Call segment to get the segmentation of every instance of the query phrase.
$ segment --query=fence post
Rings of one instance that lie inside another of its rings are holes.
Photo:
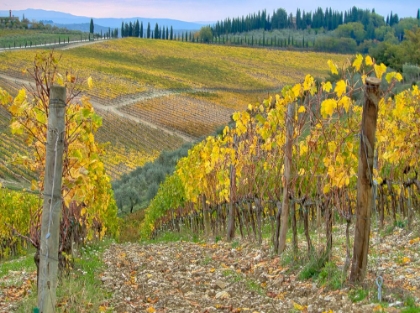
[[[62,203],[61,192],[62,176],[64,137],[65,125],[65,111],[66,91],[65,87],[57,86],[52,86],[50,95],[46,152],[46,159],[44,185],[43,199],[44,199],[41,224],[40,253],[40,258],[38,288],[38,307],[41,313],[49,313],[55,312],[58,265],[59,232]]]
[[[369,244],[369,240],[371,220],[371,213],[373,201],[372,195],[373,183],[374,150],[375,146],[375,135],[378,115],[380,78],[368,77],[366,81],[365,101],[363,107],[362,120],[360,138],[357,192],[356,217],[354,247],[352,265],[350,277],[350,281],[355,282],[360,282],[364,280],[366,274]]]

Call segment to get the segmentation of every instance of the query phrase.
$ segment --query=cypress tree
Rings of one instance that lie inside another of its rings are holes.
[[[173,32],[173,28],[171,25],[170,32],[170,40],[173,40],[173,34],[174,36]]]
[[[93,20],[91,17],[90,26],[90,33],[93,34],[94,32],[94,25]]]
[[[158,23],[156,23],[154,31],[153,37],[156,39],[160,38],[159,33],[159,28]]]
[[[139,37],[140,35],[140,27],[138,19],[135,24],[134,31],[134,37]]]
[[[143,22],[141,22],[140,27],[139,35],[141,39],[142,37],[143,39],[144,35]]]
[[[128,36],[131,37],[133,36],[133,25],[131,21],[130,21],[128,28]]]
[[[122,22],[121,29],[121,36],[122,38],[125,37],[124,28],[124,22]]]
[[[150,22],[149,21],[147,28],[146,34],[147,38],[150,38],[151,34]]]

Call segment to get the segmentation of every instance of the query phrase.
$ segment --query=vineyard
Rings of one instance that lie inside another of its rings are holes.
[[[102,117],[102,125],[99,129],[96,135],[98,142],[105,144],[106,153],[104,157],[104,164],[107,172],[113,180],[120,178],[122,174],[130,172],[136,168],[154,160],[162,150],[173,150],[181,146],[183,142],[181,138],[163,133],[157,130],[118,116],[105,110],[95,109],[96,113]]]
[[[226,125],[230,121],[230,117],[234,111],[217,105],[209,101],[201,100],[186,96],[177,95],[150,99],[139,103],[135,105],[122,107],[122,110],[130,115],[139,117],[158,125],[184,133],[194,138],[198,138],[213,133],[218,127]]]
[[[393,86],[402,79],[401,74],[388,71],[383,64],[375,64],[371,58],[358,55],[352,62],[339,69],[333,61],[328,62],[331,71],[338,79],[333,83],[326,81],[318,85],[312,75],[307,75],[302,83],[284,88],[280,94],[259,105],[249,105],[248,110],[233,114],[234,126],[225,128],[223,135],[208,138],[197,145],[190,151],[187,157],[180,160],[175,174],[167,178],[149,207],[141,227],[142,236],[146,238],[153,237],[167,230],[178,231],[184,227],[195,233],[204,233],[215,238],[223,236],[232,241],[238,231],[242,238],[261,243],[263,228],[269,227],[274,250],[281,254],[286,248],[286,237],[289,221],[292,229],[292,249],[297,257],[304,245],[309,259],[315,248],[310,234],[315,229],[325,228],[325,245],[318,257],[324,261],[330,259],[333,246],[332,228],[335,223],[347,224],[347,255],[343,272],[349,269],[351,256],[350,251],[351,242],[349,229],[355,218],[360,223],[361,215],[359,199],[356,194],[360,166],[358,175],[358,150],[365,151],[369,172],[363,173],[367,178],[367,183],[375,187],[372,214],[376,214],[377,229],[383,228],[385,216],[390,216],[395,224],[404,223],[410,228],[418,212],[420,183],[417,176],[418,170],[416,163],[419,145],[418,136],[420,92],[416,86],[397,94],[393,94]],[[378,111],[376,158],[365,133],[360,134],[360,125],[362,118],[362,108],[366,108],[370,100]],[[299,243],[297,239],[298,224],[304,229],[305,243]],[[365,92],[365,103],[355,100],[360,92]],[[363,87],[362,82],[367,83],[369,75],[377,78],[368,80],[377,85]],[[355,239],[355,252],[359,242]],[[383,88],[378,90],[381,79]]]
[[[31,51],[0,53],[1,85],[13,95],[14,99],[0,88],[0,176],[2,185],[15,181],[23,182],[36,192],[43,192],[43,180],[46,151],[49,88],[56,84],[67,87],[66,129],[63,177],[60,266],[70,263],[74,241],[85,242],[110,234],[116,237],[120,223],[117,217],[117,205],[111,181],[156,158],[161,151],[179,148],[187,138],[193,140],[204,137],[179,160],[174,173],[166,177],[147,209],[139,229],[142,239],[147,240],[168,232],[186,232],[218,242],[225,237],[229,243],[236,238],[262,248],[264,235],[269,237],[269,248],[278,256],[291,255],[294,262],[306,262],[307,278],[314,277],[331,261],[340,268],[339,286],[343,285],[351,265],[350,281],[359,282],[365,279],[370,236],[378,239],[387,219],[415,234],[419,216],[420,186],[418,171],[420,120],[420,93],[417,85],[398,93],[396,87],[403,77],[367,56],[357,55],[343,63],[343,56],[263,50],[144,40],[126,39],[100,43],[63,52],[57,59],[53,52],[36,54],[34,69],[30,69]],[[0,258],[18,254],[26,247],[23,238],[30,239],[35,248],[39,246],[40,199],[38,195],[1,188]],[[38,93],[18,89],[19,82],[34,77]],[[418,280],[409,279],[403,287],[418,296]],[[334,242],[333,231],[338,228],[345,231],[345,242]],[[411,254],[400,259],[402,264],[415,263]],[[370,273],[381,270],[370,262]],[[127,199],[133,213],[135,199]],[[409,245],[418,245],[418,239],[413,238]],[[335,256],[340,248],[346,255]],[[138,187],[126,192],[140,192]],[[143,179],[142,185],[153,184]],[[374,255],[377,265],[381,260]],[[265,289],[262,281],[258,288]],[[209,267],[208,272],[218,271]]]
[[[175,134],[183,134],[188,138],[196,138],[207,135],[229,122],[233,112],[244,108],[250,103],[260,102],[269,95],[279,90],[283,85],[296,82],[305,73],[310,73],[316,77],[324,77],[327,73],[322,67],[328,58],[338,62],[346,57],[335,55],[324,55],[312,53],[301,54],[296,52],[212,46],[179,42],[166,42],[154,40],[126,38],[125,39],[102,42],[61,52],[59,67],[73,72],[82,79],[92,77],[94,88],[88,89],[84,84],[79,87],[81,92],[89,96],[97,111],[103,118],[103,127],[98,130],[97,137],[100,143],[111,143],[104,149],[109,152],[104,161],[106,169],[113,179],[155,158],[160,151],[174,149],[182,145],[183,139]],[[0,70],[4,76],[13,79],[0,78],[0,86],[13,95],[24,85],[28,88],[23,82],[32,79],[25,70],[32,66],[31,62],[36,51],[8,51],[0,54]],[[32,178],[26,174],[22,180],[21,173],[13,179],[25,184]],[[8,154],[20,153],[19,147],[14,144]],[[149,126],[142,121],[159,126],[165,133]],[[19,172],[14,170],[15,164],[9,164],[11,172]],[[0,176],[8,177],[13,174],[9,172]],[[7,115],[2,114],[2,118],[6,123]],[[2,136],[9,136],[8,131]],[[5,143],[13,140],[5,139]]]
[[[278,90],[282,85],[294,83],[307,73],[317,77],[324,77],[327,73],[323,66],[328,59],[338,62],[343,61],[346,57],[341,55],[309,53],[305,53],[234,47],[211,46],[173,41],[169,42],[155,40],[124,38],[124,39],[108,41],[65,51],[62,51],[62,59],[60,66],[66,69],[73,69],[82,77],[92,76],[96,83],[93,92],[100,99],[113,99],[117,97],[142,92],[150,88],[161,89],[189,90],[199,88],[205,88],[216,90],[233,91],[237,93],[258,90],[263,93],[269,90]],[[35,51],[4,52],[0,57],[0,70],[11,75],[22,75],[21,70],[29,67]]]

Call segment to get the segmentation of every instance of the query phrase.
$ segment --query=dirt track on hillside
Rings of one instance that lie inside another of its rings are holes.
[[[119,108],[141,102],[150,99],[178,94],[180,93],[179,91],[163,90],[157,90],[155,89],[146,93],[139,93],[131,96],[131,97],[124,100],[116,100],[112,101],[106,105],[102,103],[97,99],[91,101],[93,107],[99,109],[111,112],[123,118],[131,120],[137,123],[143,124],[149,127],[160,130],[168,134],[180,137],[187,142],[192,142],[194,138],[180,132],[175,131],[150,122],[137,117],[132,116],[119,110]],[[22,79],[3,74],[0,74],[0,78],[13,81],[17,83],[22,85],[22,87],[35,86],[32,82]],[[89,45],[89,42],[85,43]]]

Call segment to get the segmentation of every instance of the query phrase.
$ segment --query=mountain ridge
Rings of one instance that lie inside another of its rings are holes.
[[[143,23],[144,27],[147,27],[147,23],[150,23],[152,28],[157,23],[161,26],[172,26],[176,30],[199,30],[204,25],[209,23],[197,22],[188,22],[179,20],[164,18],[149,18],[139,17],[121,18],[115,17],[117,18],[93,18],[94,24],[106,28],[120,28],[123,21],[125,23],[138,21]],[[91,17],[83,16],[78,16],[68,13],[48,10],[28,8],[24,10],[12,10],[12,15],[20,18],[24,17],[30,20],[52,20],[54,25],[69,28],[64,25],[72,25],[90,23]],[[0,10],[0,16],[7,17],[9,16],[9,10]]]

